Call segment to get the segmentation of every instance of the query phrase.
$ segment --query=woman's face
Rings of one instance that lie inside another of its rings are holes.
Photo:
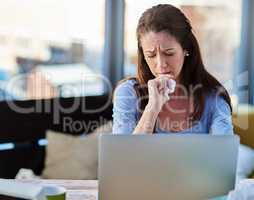
[[[179,42],[174,37],[169,34],[165,32],[158,32],[158,33],[150,31],[150,32],[144,34],[141,38],[141,44],[143,51],[144,56],[152,74],[156,77],[167,74],[172,76],[172,78],[179,81],[179,77],[183,65],[186,52],[181,46]]]

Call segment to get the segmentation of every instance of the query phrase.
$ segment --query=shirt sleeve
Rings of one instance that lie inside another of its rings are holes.
[[[114,93],[113,106],[113,134],[132,134],[136,126],[137,122],[137,96],[132,84],[131,85],[128,81],[119,85],[116,89]]]
[[[210,109],[212,110],[211,123],[209,133],[216,135],[233,134],[233,130],[232,119],[231,114],[230,107],[226,101],[220,96],[218,96],[214,99],[214,103],[212,105]]]

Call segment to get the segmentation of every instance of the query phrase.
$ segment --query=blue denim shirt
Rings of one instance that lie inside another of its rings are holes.
[[[138,99],[134,88],[135,80],[127,80],[121,84],[117,87],[114,94],[113,117],[113,134],[132,134],[140,118],[138,110]],[[233,134],[233,128],[231,116],[230,108],[226,101],[220,96],[216,96],[215,93],[207,96],[203,113],[199,121],[190,128],[177,133],[192,133],[209,134],[207,133],[216,134]],[[172,133],[170,132],[161,130],[156,126],[155,132],[158,133]]]

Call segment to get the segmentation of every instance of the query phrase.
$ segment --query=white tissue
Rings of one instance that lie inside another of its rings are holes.
[[[254,149],[253,149],[249,147],[244,145],[240,145],[239,148],[238,158],[237,167],[237,178],[236,183],[238,184],[239,181],[247,178],[251,173],[254,169]]]
[[[253,200],[254,198],[254,179],[247,179],[240,181],[240,183],[236,186],[235,190],[231,191],[228,196],[228,200]]]
[[[172,79],[170,79],[167,81],[168,91],[167,89],[168,93],[169,94],[170,94],[174,92],[175,90],[176,85],[176,81]]]

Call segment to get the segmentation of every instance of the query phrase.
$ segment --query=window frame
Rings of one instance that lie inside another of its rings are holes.
[[[238,64],[237,75],[242,73],[247,72],[247,86],[246,84],[237,88],[237,94],[239,99],[239,103],[248,103],[253,105],[254,103],[254,23],[254,1],[250,0],[243,0],[242,3],[242,15],[241,24],[242,22],[241,33],[240,43],[239,54],[239,60]],[[245,80],[238,80],[238,82],[243,81]],[[235,77],[236,79],[239,77]]]
[[[103,75],[109,79],[113,88],[116,86],[117,82],[123,78],[124,74],[124,30],[125,0],[105,0],[105,37],[104,52],[104,56]],[[104,87],[104,91],[107,92],[109,88]]]

